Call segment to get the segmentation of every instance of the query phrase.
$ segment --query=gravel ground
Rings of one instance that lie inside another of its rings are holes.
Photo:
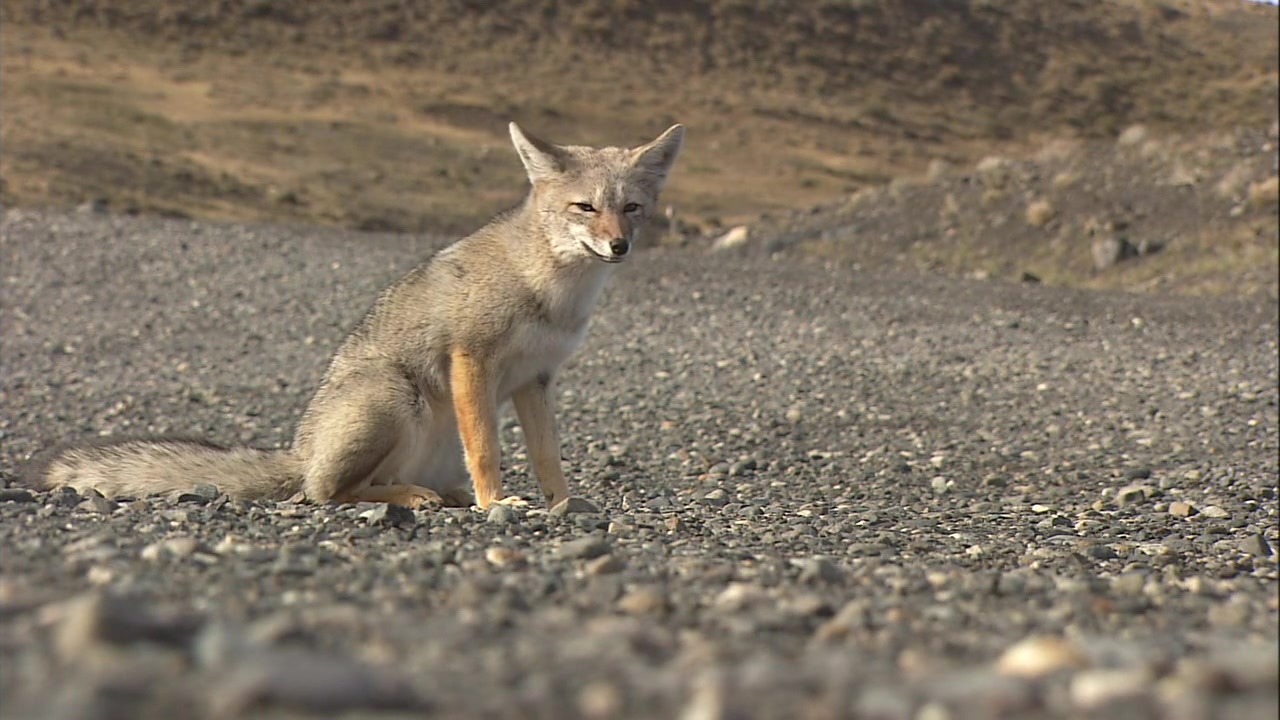
[[[231,501],[209,485],[169,497],[114,499],[22,488],[21,460],[44,445],[108,434],[177,433],[267,446],[284,443],[331,350],[381,287],[441,243],[419,237],[11,211],[4,220],[0,530],[0,712],[5,718],[278,717],[655,718],[1275,718],[1277,713],[1277,307],[1274,301],[1131,296],[865,271],[810,262],[667,250],[638,255],[608,291],[586,347],[563,374],[561,416],[571,486],[590,503],[556,518],[534,509],[412,511],[371,505],[328,507]],[[537,499],[514,420],[504,422],[507,489]]]

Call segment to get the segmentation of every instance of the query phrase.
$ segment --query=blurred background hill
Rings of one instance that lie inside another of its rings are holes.
[[[551,140],[586,144],[641,142],[677,120],[690,126],[686,153],[667,196],[679,220],[665,241],[707,244],[735,225],[748,247],[975,275],[1182,292],[1276,292],[1277,9],[1238,0],[1063,0],[819,0],[803,3],[746,0],[533,2],[365,0],[132,0],[7,0],[0,10],[0,198],[7,207],[85,205],[121,212],[231,220],[322,223],[364,230],[464,232],[521,196],[524,181],[505,134],[510,119]]]

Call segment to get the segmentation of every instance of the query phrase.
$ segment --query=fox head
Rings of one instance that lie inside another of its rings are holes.
[[[532,185],[531,199],[540,228],[550,240],[552,256],[562,263],[585,261],[617,263],[625,259],[632,249],[636,233],[657,204],[659,194],[682,145],[684,128],[675,124],[653,141],[634,148],[565,146],[554,145],[527,134],[513,122],[509,127],[511,137]]]

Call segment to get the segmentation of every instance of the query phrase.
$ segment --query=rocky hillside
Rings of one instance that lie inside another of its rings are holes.
[[[1113,140],[1126,128],[1140,123],[1154,135],[1212,144],[1227,133],[1266,131],[1277,118],[1277,10],[1236,0],[1133,0],[1110,2],[828,0],[787,4],[757,0],[532,2],[264,0],[96,2],[88,0],[13,0],[0,8],[4,113],[0,195],[7,206],[74,205],[93,200],[110,211],[227,219],[321,223],[369,230],[464,231],[519,197],[524,182],[504,136],[510,118],[556,141],[637,143],[677,120],[690,126],[689,147],[668,196],[685,225],[707,235],[760,216],[837,202],[941,165],[969,168],[985,157],[1032,158],[1044,147]],[[956,230],[971,239],[986,234],[976,226]],[[1111,208],[1090,207],[1078,214],[1105,216]],[[983,265],[973,257],[960,265],[967,271]]]

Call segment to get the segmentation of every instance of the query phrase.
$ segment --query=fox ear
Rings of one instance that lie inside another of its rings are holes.
[[[546,177],[562,173],[564,168],[558,148],[554,145],[525,133],[515,122],[510,122],[509,127],[510,135],[531,182],[535,182]]]
[[[682,146],[685,127],[677,123],[667,130],[656,139],[631,151],[633,155],[632,166],[643,174],[652,184],[655,191],[662,188]]]

